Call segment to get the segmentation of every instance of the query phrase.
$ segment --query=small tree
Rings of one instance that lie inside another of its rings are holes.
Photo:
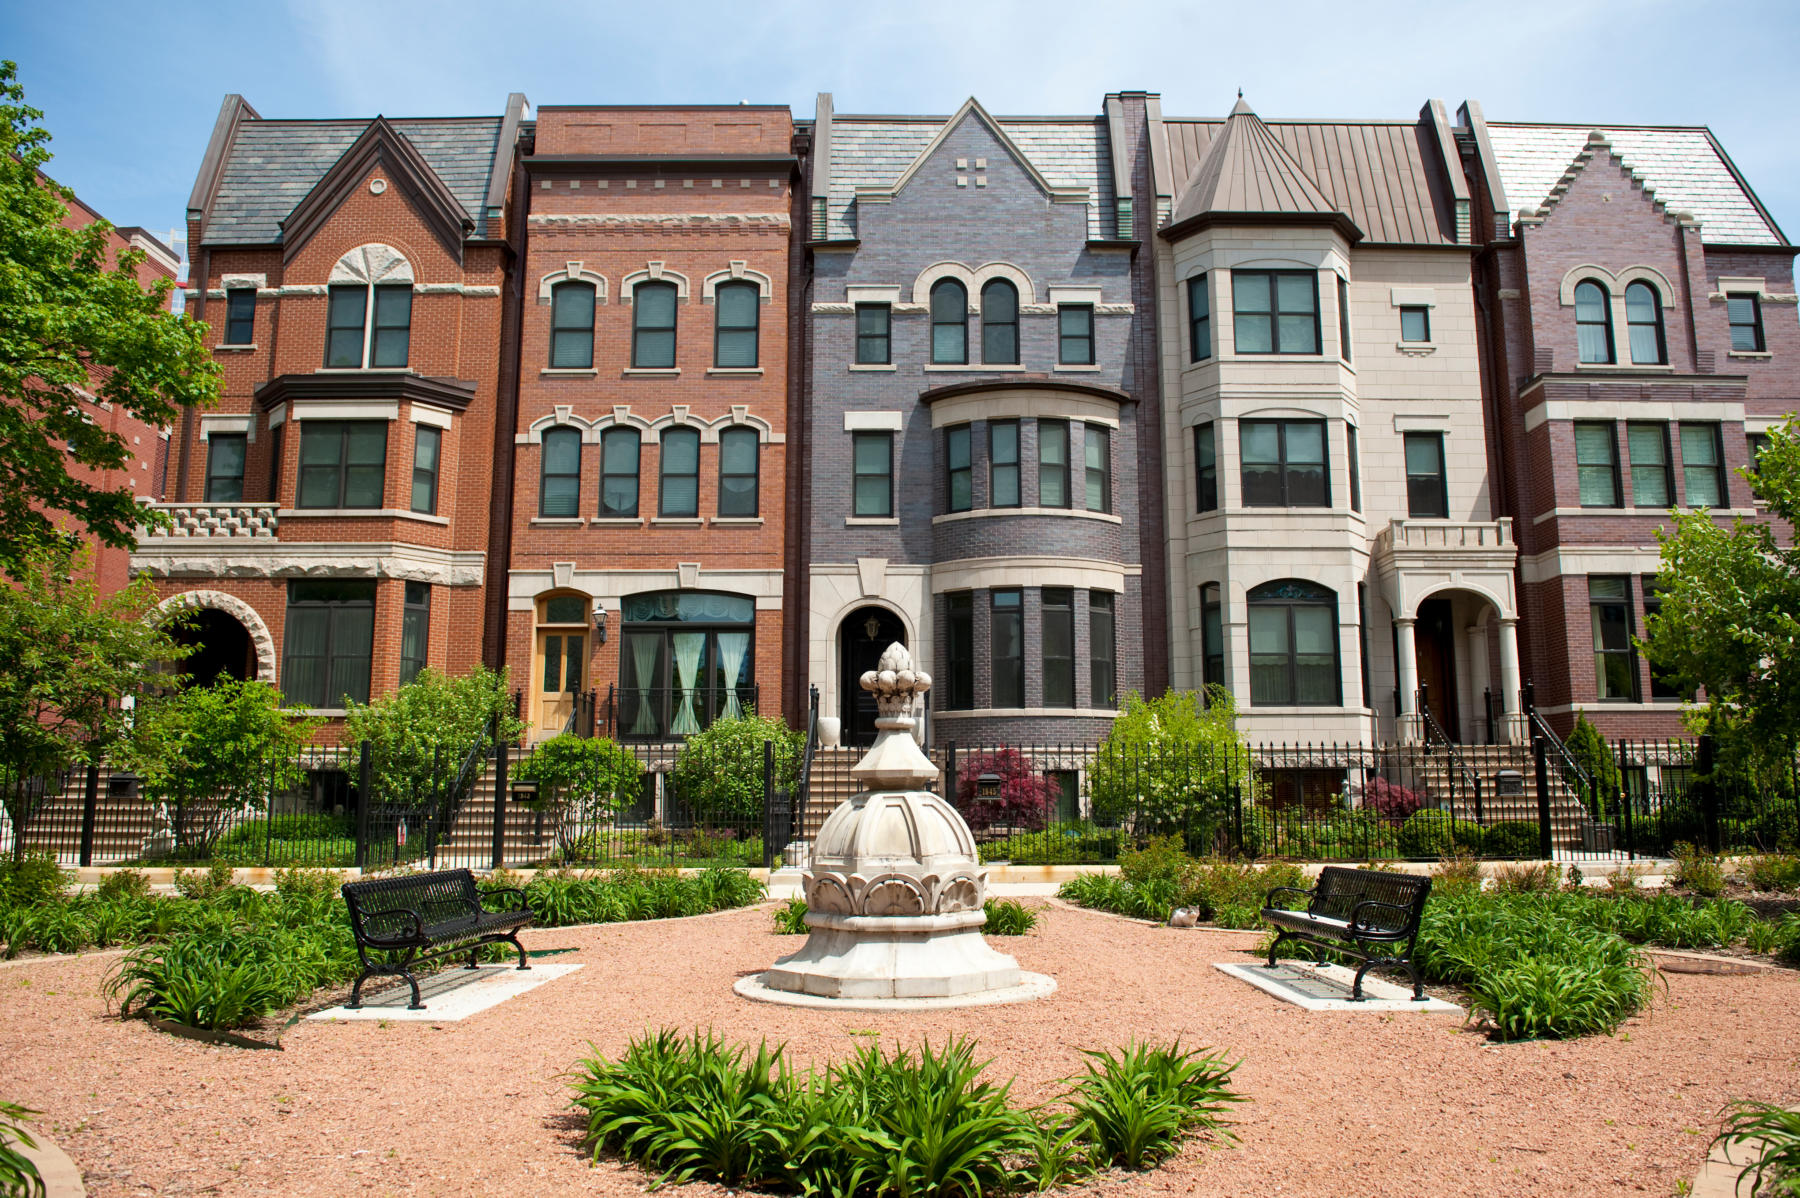
[[[297,759],[318,721],[294,716],[283,710],[281,693],[264,681],[227,679],[206,687],[189,687],[139,705],[121,757],[139,776],[141,797],[152,803],[165,805],[178,856],[203,857],[233,815],[266,809],[272,794],[297,786],[305,777]]]
[[[1247,741],[1236,732],[1234,699],[1221,687],[1208,690],[1206,707],[1194,691],[1171,691],[1152,701],[1133,693],[1097,753],[1088,775],[1094,819],[1111,825],[1132,821],[1137,830],[1152,832],[1185,831],[1193,841],[1209,841],[1235,798],[1246,805],[1254,799],[1254,774]]]
[[[141,579],[110,595],[101,594],[86,556],[64,544],[24,551],[16,586],[0,585],[0,800],[10,824],[13,856],[18,860],[24,853],[24,835],[35,814],[56,795],[60,772],[96,759],[114,742],[125,725],[119,697],[170,679],[159,671],[158,662],[179,660],[188,650],[175,642],[164,625],[145,619],[155,600],[149,581]]]
[[[485,757],[497,740],[489,731],[489,719],[495,720],[500,743],[514,744],[527,727],[514,716],[506,670],[495,672],[477,664],[468,674],[453,676],[426,668],[410,683],[366,706],[351,701],[346,721],[346,742],[353,745],[364,740],[370,744],[373,791],[384,802],[427,805],[451,798],[450,789],[469,756]]]
[[[633,805],[641,794],[642,765],[630,752],[607,738],[584,738],[565,733],[539,744],[517,770],[516,778],[537,784],[537,797],[524,805],[553,814],[560,857],[567,863],[574,848],[588,829]]]
[[[1565,774],[1565,780],[1581,797],[1594,819],[1604,819],[1613,796],[1619,793],[1621,773],[1612,753],[1598,730],[1586,717],[1584,712],[1578,711],[1576,723],[1565,743],[1570,756],[1586,775],[1587,783],[1571,773]]]
[[[699,823],[760,827],[763,802],[764,742],[774,742],[774,788],[791,791],[797,784],[805,743],[804,735],[788,728],[779,718],[746,714],[736,717],[723,717],[688,739],[677,758],[670,780],[691,814]]]
[[[996,825],[1035,831],[1045,827],[1059,795],[1058,788],[1051,780],[1035,770],[1031,761],[1017,749],[1005,748],[987,753],[976,752],[958,759],[958,776],[955,782],[956,805],[972,829],[979,831]],[[984,800],[977,797],[980,777],[990,773],[999,777],[999,796],[995,799]]]

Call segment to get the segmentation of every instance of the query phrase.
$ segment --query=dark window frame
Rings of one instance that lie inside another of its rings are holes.
[[[642,462],[642,435],[639,429],[615,425],[602,431],[600,450],[600,470],[599,517],[603,519],[639,519],[641,514]],[[631,503],[628,510],[624,508],[608,509],[608,482],[625,478],[631,479]],[[609,448],[614,443],[622,444],[627,440],[632,444],[630,472],[610,469]]]
[[[1073,509],[1071,455],[1072,441],[1071,422],[1065,419],[1039,418],[1036,422],[1038,445],[1038,506],[1065,509]],[[1051,442],[1060,436],[1062,459],[1060,464],[1048,460],[1045,451],[1047,432],[1051,434]],[[1045,498],[1045,484],[1047,476],[1053,484],[1060,484],[1062,496],[1058,503]]]
[[[946,511],[952,513],[973,510],[972,424],[964,423],[945,427],[946,492],[945,499]],[[960,504],[957,496],[959,478],[963,485],[963,496]]]
[[[1624,293],[1628,350],[1632,365],[1666,365],[1668,360],[1660,291],[1650,283],[1640,280],[1635,280],[1627,284]],[[1654,341],[1654,357],[1649,359],[1640,358],[1634,332],[1642,328],[1653,329]],[[1640,289],[1650,297],[1651,318],[1647,320],[1633,319],[1633,292]]]
[[[1187,285],[1189,312],[1189,346],[1191,363],[1197,363],[1211,359],[1213,352],[1210,324],[1210,293],[1208,289],[1208,275],[1203,273],[1188,280]]]
[[[1340,359],[1346,363],[1353,363],[1351,328],[1349,305],[1349,283],[1342,275],[1335,275],[1338,307],[1340,342]]]
[[[1609,288],[1595,279],[1583,279],[1574,287],[1573,295],[1577,336],[1577,361],[1585,365],[1611,365],[1617,363],[1617,351],[1612,316],[1612,296]],[[1590,357],[1582,342],[1583,329],[1601,328],[1604,335],[1605,355],[1602,359]],[[1600,296],[1600,318],[1583,318],[1581,314],[1582,296],[1583,289],[1592,287]]]
[[[680,299],[679,290],[674,283],[658,280],[650,280],[634,284],[632,296],[633,316],[631,362],[632,369],[668,370],[677,368],[679,344],[678,328]],[[645,321],[643,299],[652,294],[669,296],[669,319],[667,324],[650,324]],[[667,362],[651,361],[646,346],[647,339],[667,334],[668,341]]]
[[[658,437],[658,519],[699,519],[699,482],[701,470],[700,458],[701,437],[699,429],[684,426],[664,429]],[[691,510],[673,509],[670,504],[670,481],[691,481],[693,492]],[[678,444],[691,445],[693,453],[693,466],[691,471],[672,470],[670,447]]]
[[[410,491],[410,508],[413,512],[430,515],[436,515],[444,430],[436,426],[420,423],[415,426],[415,438]],[[420,465],[421,449],[428,441],[431,445],[430,464],[427,468]],[[420,497],[421,482],[427,488],[422,506]]]
[[[231,433],[216,432],[208,434],[204,496],[207,503],[235,503],[243,501],[244,481],[247,458],[248,437],[246,433]],[[220,448],[223,444],[235,446],[237,457],[235,473],[220,471]]]
[[[551,287],[551,331],[548,364],[551,369],[592,369],[594,362],[595,316],[597,301],[597,290],[593,284],[577,280],[568,280]],[[574,314],[565,312],[565,296],[580,296],[584,291],[587,299],[587,318],[585,323],[576,322]],[[586,351],[576,353],[573,361],[563,361],[565,343]]]
[[[378,284],[373,287],[373,312],[368,336],[367,359],[370,369],[403,369],[408,366],[410,353],[410,332],[413,292],[411,284]],[[394,320],[392,314],[398,310],[403,314],[404,320]],[[394,353],[395,344],[399,352]]]
[[[328,710],[340,709],[346,696],[360,703],[368,702],[373,658],[373,634],[377,587],[373,580],[312,580],[292,579],[288,586],[281,683],[286,701],[295,706]],[[325,612],[323,651],[317,654],[296,652],[293,638],[301,623],[295,614],[321,610]],[[358,651],[356,645],[346,646],[340,642],[348,633],[339,623],[341,617],[365,609],[368,613],[367,644]],[[331,693],[331,679],[340,662],[361,663],[360,687],[352,686],[334,697]],[[310,660],[318,661],[320,686],[316,693],[302,693],[296,675],[296,663]],[[337,598],[318,598],[337,592]],[[351,592],[355,597],[342,597]]]
[[[1095,365],[1095,338],[1094,305],[1086,303],[1065,303],[1057,305],[1058,337],[1058,361],[1060,365]],[[1084,326],[1071,333],[1068,327],[1069,317],[1075,317]]]
[[[1287,508],[1329,508],[1331,504],[1331,479],[1328,422],[1322,418],[1311,419],[1239,420],[1240,480],[1244,507]],[[1268,425],[1277,428],[1277,466],[1280,488],[1279,502],[1252,501],[1249,489],[1249,472],[1243,457],[1246,442],[1245,429]],[[1318,466],[1321,473],[1323,495],[1317,503],[1295,503],[1292,498],[1294,465],[1290,463],[1288,451],[1289,428],[1299,425],[1313,426],[1319,430],[1321,459],[1318,463],[1308,462],[1298,463],[1303,467]]]
[[[759,285],[751,281],[735,280],[718,284],[714,291],[715,341],[714,348],[714,369],[760,369],[760,313],[762,301],[762,291]],[[749,294],[751,319],[748,324],[725,324],[726,296]],[[724,359],[725,338],[749,334],[750,359],[748,363],[736,362],[728,363]]]
[[[1636,634],[1632,595],[1632,575],[1589,575],[1588,582],[1592,643],[1596,672],[1596,702],[1639,702],[1639,685],[1637,653],[1634,642]],[[1602,608],[1617,608],[1623,615],[1624,638],[1622,647],[1607,648],[1604,644]],[[1616,662],[1620,676],[1629,679],[1628,693],[1620,695],[1606,694],[1609,658]],[[1611,595],[1601,598],[1595,596],[1596,583],[1622,583],[1624,596]]]
[[[1681,439],[1682,455],[1682,495],[1683,505],[1690,508],[1701,506],[1717,509],[1729,508],[1730,504],[1722,425],[1718,422],[1698,421],[1680,421],[1676,432]],[[1690,430],[1710,433],[1709,441],[1714,461],[1710,464],[1691,465],[1689,461],[1687,435]],[[1699,471],[1709,471],[1716,486],[1718,502],[1711,504],[1696,504],[1691,497],[1693,486],[1692,474]]]
[[[370,289],[367,284],[343,285],[330,285],[327,290],[327,321],[323,365],[328,369],[362,369],[366,358],[366,328],[370,303]],[[349,320],[349,305],[339,300],[356,299],[355,320]],[[354,333],[354,357],[350,355],[348,342]]]
[[[231,287],[226,290],[226,316],[224,324],[222,345],[241,346],[250,346],[254,344],[254,332],[256,301],[256,289],[252,287]]]
[[[1352,512],[1362,513],[1362,500],[1360,480],[1360,464],[1359,431],[1357,426],[1346,421],[1346,446],[1348,477],[1349,501]]]
[[[1090,590],[1088,595],[1089,625],[1090,702],[1094,709],[1116,709],[1118,701],[1117,670],[1117,618],[1118,596],[1114,591]]]
[[[859,430],[852,433],[852,516],[856,518],[875,519],[892,519],[894,515],[893,489],[894,475],[894,434],[890,431]],[[878,441],[885,445],[886,469],[879,472],[862,470],[858,447],[863,444],[872,444]],[[860,506],[863,492],[862,480],[877,478],[883,479],[884,510],[863,512]]]
[[[965,365],[969,364],[968,341],[968,289],[957,279],[941,278],[930,288],[928,304],[931,330],[929,360],[932,365]],[[960,350],[957,356],[951,357],[947,349],[940,355],[939,329],[958,330]],[[948,309],[953,306],[955,310],[953,319]],[[939,296],[946,297],[941,305]]]
[[[1251,671],[1251,706],[1336,708],[1343,706],[1340,630],[1338,626],[1339,596],[1328,588],[1304,580],[1288,579],[1275,581],[1250,589],[1245,600],[1250,610],[1281,608],[1286,612],[1285,651],[1286,699],[1259,698],[1257,692],[1257,658],[1276,656],[1267,652],[1259,654],[1253,642],[1250,647]],[[1328,701],[1302,701],[1300,697],[1300,653],[1297,646],[1296,610],[1301,608],[1322,609],[1327,612],[1332,644],[1332,698]],[[1247,635],[1254,637],[1255,620],[1247,623]]]
[[[990,591],[990,708],[1023,709],[1026,705],[1025,670],[1025,627],[1023,589],[1019,588],[995,588]],[[1017,657],[1003,657],[999,651],[1002,643],[1001,626],[1003,619],[1016,624],[1016,635],[1012,638],[1018,646]],[[1008,684],[1008,693],[1002,696],[1001,689],[1003,677]],[[1003,702],[1003,698],[1017,700],[1013,702]]]
[[[754,427],[740,425],[723,428],[719,434],[719,478],[717,503],[718,515],[723,518],[757,518],[760,513],[760,435]],[[733,443],[744,443],[747,437],[750,448],[751,469],[748,473],[741,471],[727,471],[727,438]],[[740,480],[745,478],[750,479],[749,511],[727,510],[728,480]]]
[[[1225,657],[1222,593],[1222,585],[1216,582],[1207,582],[1200,586],[1201,620],[1200,632],[1202,663],[1202,689],[1217,686],[1229,689],[1224,663]]]
[[[989,420],[987,425],[990,474],[988,496],[990,508],[1017,508],[1023,505],[1021,461],[1023,457],[1021,422],[1017,419]],[[996,432],[1004,429],[1010,429],[1012,437],[1011,457],[1007,459],[1000,458],[997,451]],[[1001,502],[998,481],[1006,470],[1011,470],[1013,499],[1009,502]]]
[[[1112,459],[1112,441],[1111,430],[1108,426],[1087,422],[1083,427],[1083,473],[1086,510],[1110,515],[1113,510]],[[1101,505],[1097,507],[1092,502],[1097,475]],[[1098,466],[1091,459],[1094,455],[1090,449],[1099,445]]]
[[[1766,352],[1766,339],[1761,313],[1762,296],[1753,292],[1735,292],[1726,294],[1728,326],[1732,352]],[[1748,321],[1739,320],[1732,310],[1733,301],[1748,301],[1750,317]],[[1744,343],[1740,343],[1740,330],[1747,330],[1748,335]]]
[[[959,591],[946,594],[946,652],[947,672],[944,710],[968,710],[974,708],[974,649],[973,630],[974,612],[972,591]]]
[[[1432,341],[1430,327],[1430,305],[1400,305],[1399,309],[1400,321],[1400,342],[1412,344],[1428,344]],[[1409,335],[1409,317],[1420,324],[1416,331],[1422,335]]]
[[[1044,708],[1073,709],[1077,707],[1078,692],[1076,675],[1075,590],[1067,587],[1046,587],[1040,589],[1040,662],[1043,693],[1041,703]],[[1066,632],[1067,654],[1053,654],[1050,649],[1053,633]]]
[[[1679,690],[1657,666],[1654,660],[1646,658],[1649,669],[1649,688],[1648,697],[1651,702],[1684,702],[1692,696]],[[1662,603],[1661,592],[1655,574],[1641,577],[1642,599],[1646,636],[1650,634],[1652,618],[1660,613]]]
[[[301,433],[300,458],[295,509],[322,510],[379,510],[384,506],[387,440],[389,436],[389,422],[384,420],[303,420]],[[357,428],[377,428],[381,429],[382,455],[380,462],[351,463],[350,458],[350,438]],[[364,471],[374,470],[381,483],[373,504],[351,504],[348,499],[352,469]],[[332,432],[338,436],[337,462],[327,465],[307,462],[308,441],[329,438]],[[317,477],[321,471],[329,471],[336,481],[334,501],[330,502],[305,502],[309,488],[309,477]]]
[[[1574,443],[1578,505],[1585,508],[1602,509],[1614,509],[1623,507],[1617,425],[1615,421],[1574,421],[1571,433]],[[1609,458],[1606,463],[1581,462],[1581,430],[1585,429],[1605,429]],[[1589,502],[1582,492],[1583,471],[1597,470],[1603,466],[1608,470],[1610,476],[1611,494],[1609,502]]]
[[[399,683],[403,686],[413,681],[428,662],[430,627],[431,588],[429,583],[408,581],[404,584]],[[416,635],[417,654],[409,652],[409,643]]]
[[[1304,270],[1232,270],[1233,299],[1234,352],[1241,356],[1322,356],[1322,343],[1317,271]],[[1283,278],[1308,278],[1310,287],[1310,311],[1286,310],[1281,305],[1279,280]],[[1311,316],[1311,344],[1309,348],[1289,349],[1283,347],[1281,329],[1283,317]],[[1268,279],[1270,307],[1266,310],[1246,309],[1239,305],[1239,286],[1241,281],[1259,277]],[[1269,321],[1270,349],[1244,349],[1239,333],[1240,323],[1246,316],[1252,319],[1265,318]]]
[[[1006,278],[994,278],[983,283],[981,294],[982,365],[1018,365],[1021,361],[1020,326],[1020,300],[1018,287]],[[1002,314],[990,317],[990,311],[996,306],[993,301],[1008,296],[1011,307],[1010,320]],[[1004,343],[996,347],[993,343],[1001,335],[1010,336],[1010,354]]]
[[[539,517],[553,519],[578,517],[580,513],[579,493],[583,450],[581,431],[572,426],[557,425],[540,433],[540,462]],[[574,487],[567,511],[550,511],[548,482],[553,479],[573,479]],[[551,441],[553,437],[560,444],[574,444],[575,458],[573,468],[567,471],[551,469]]]
[[[1197,512],[1204,513],[1219,510],[1219,501],[1216,423],[1209,421],[1194,426]]]
[[[1668,423],[1661,421],[1626,421],[1626,443],[1632,486],[1632,507],[1664,509],[1675,506],[1676,495],[1672,453]],[[1662,478],[1664,502],[1645,502],[1640,494],[1640,471],[1646,471],[1655,467]],[[1660,453],[1660,461],[1640,464],[1634,442],[1633,433],[1651,432],[1655,434]]]
[[[859,365],[892,365],[891,344],[892,316],[890,303],[857,303],[855,307],[855,337],[856,347],[855,362]],[[879,331],[864,329],[864,317],[879,315]]]
[[[1409,519],[1448,519],[1447,470],[1444,433],[1436,431],[1410,431],[1403,434],[1403,458],[1406,475]],[[1431,445],[1435,448],[1437,469],[1434,473],[1414,472],[1410,448],[1414,443]]]

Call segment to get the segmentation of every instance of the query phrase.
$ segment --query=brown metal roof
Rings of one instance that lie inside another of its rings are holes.
[[[1362,232],[1367,243],[1454,245],[1454,208],[1434,150],[1428,143],[1429,131],[1420,125],[1396,122],[1266,122],[1254,121],[1284,152],[1280,157],[1295,165],[1331,209],[1345,214]],[[1166,123],[1178,218],[1189,215],[1187,193],[1203,181],[1197,177],[1225,121],[1167,119]],[[1255,189],[1272,186],[1256,179]],[[1245,182],[1245,194],[1249,194],[1253,183]]]

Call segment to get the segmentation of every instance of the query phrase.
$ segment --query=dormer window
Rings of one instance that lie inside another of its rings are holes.
[[[332,285],[329,289],[325,366],[329,368],[352,369],[372,368],[405,368],[408,363],[412,291],[411,284]],[[372,306],[373,320],[368,318]]]

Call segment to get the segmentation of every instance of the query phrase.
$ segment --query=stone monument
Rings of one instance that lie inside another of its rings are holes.
[[[896,642],[883,653],[876,670],[864,673],[859,684],[877,697],[877,740],[851,773],[867,788],[839,805],[821,826],[803,882],[809,932],[805,946],[759,975],[740,979],[735,989],[745,997],[803,1005],[874,1007],[943,1006],[1020,1001],[1049,995],[1056,983],[1043,975],[1023,973],[1013,958],[995,951],[982,937],[987,882],[969,826],[944,798],[924,789],[940,775],[912,737],[914,701],[931,686],[930,675],[914,669],[908,650]]]

